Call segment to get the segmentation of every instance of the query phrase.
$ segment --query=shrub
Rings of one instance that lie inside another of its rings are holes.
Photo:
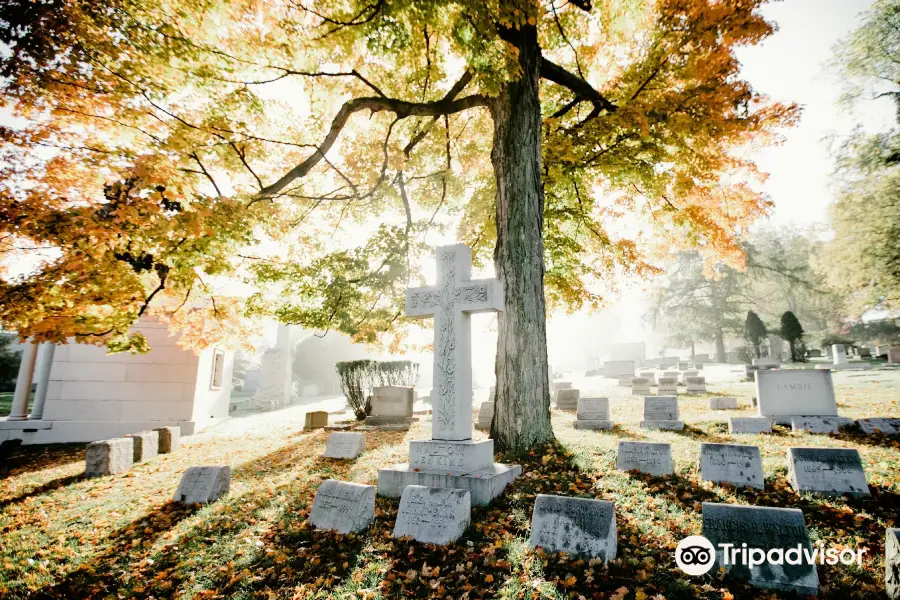
[[[419,373],[419,364],[405,359],[400,361],[387,361],[377,362],[376,370],[376,374],[379,386],[390,386],[413,387],[416,385]]]
[[[358,420],[364,419],[371,411],[371,406],[367,399],[373,392],[374,387],[389,386],[414,387],[418,378],[419,364],[411,361],[377,361],[364,359],[360,360],[336,362],[335,368],[340,378],[342,390],[355,414]]]

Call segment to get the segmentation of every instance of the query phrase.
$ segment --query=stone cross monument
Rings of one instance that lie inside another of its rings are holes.
[[[432,439],[411,441],[409,462],[379,470],[377,491],[380,496],[400,498],[406,486],[413,485],[470,490],[472,504],[485,505],[502,492],[506,485],[521,473],[521,466],[493,463],[493,439],[473,441],[471,341],[470,314],[477,312],[502,312],[504,291],[501,281],[495,279],[471,280],[471,250],[463,244],[437,247],[437,285],[407,290],[406,312],[409,317],[435,317]]]
[[[410,317],[434,317],[434,383],[431,397],[433,408],[432,440],[466,440],[472,438],[472,407],[471,314],[482,312],[500,312],[503,308],[503,285],[498,279],[471,280],[471,251],[465,244],[437,247],[437,285],[408,289],[406,297],[406,315]]]

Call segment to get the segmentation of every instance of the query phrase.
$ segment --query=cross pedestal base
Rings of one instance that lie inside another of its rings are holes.
[[[487,505],[505,489],[522,471],[521,466],[496,463],[482,469],[466,473],[455,471],[413,470],[406,463],[379,470],[377,492],[379,496],[391,498],[400,498],[407,485],[420,485],[429,487],[462,489],[470,492],[472,505],[482,506]]]

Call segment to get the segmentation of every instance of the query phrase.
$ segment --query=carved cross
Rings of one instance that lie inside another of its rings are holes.
[[[470,314],[481,312],[499,312],[503,310],[504,289],[501,281],[494,279],[471,280],[471,249],[462,244],[437,247],[436,251],[437,271],[437,285],[408,289],[406,297],[406,316],[416,318],[434,317],[434,380],[432,394],[433,417],[432,440],[467,440],[472,438],[472,394],[471,333]]]

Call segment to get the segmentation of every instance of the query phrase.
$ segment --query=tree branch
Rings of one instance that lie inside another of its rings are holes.
[[[410,153],[414,148],[428,133],[440,115],[435,115],[409,142],[403,150],[405,156],[409,157]],[[442,101],[451,101],[460,93],[471,80],[473,76],[471,71],[467,70],[457,82],[456,82],[442,99]]]
[[[541,57],[540,73],[541,77],[564,87],[575,93],[579,99],[590,102],[600,109],[615,112],[616,106],[591,86],[587,81],[550,61]]]

